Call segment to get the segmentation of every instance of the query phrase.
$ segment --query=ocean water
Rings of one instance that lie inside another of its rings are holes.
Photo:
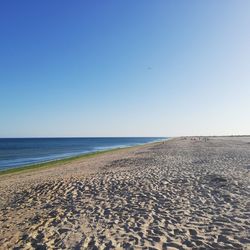
[[[161,137],[121,137],[119,138],[114,137],[110,138],[0,138],[0,171],[12,168],[34,164],[59,159],[75,156],[82,154],[104,150],[116,148],[126,147],[133,146],[166,139]]]

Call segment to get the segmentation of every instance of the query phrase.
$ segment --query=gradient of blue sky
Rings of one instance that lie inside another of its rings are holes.
[[[197,1],[123,1],[117,0],[109,1],[64,1],[60,0],[26,1],[11,0],[0,2],[0,137],[53,136],[157,136],[235,134],[250,134],[250,1]]]

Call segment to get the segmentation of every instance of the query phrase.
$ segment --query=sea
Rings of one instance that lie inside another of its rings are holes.
[[[0,171],[25,166],[62,159],[85,154],[100,151],[111,149],[128,147],[145,144],[147,143],[161,141],[167,139],[166,137],[103,137],[85,138],[82,137],[78,138],[0,138]]]

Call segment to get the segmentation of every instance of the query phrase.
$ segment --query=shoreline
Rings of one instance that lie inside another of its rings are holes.
[[[100,154],[96,157],[74,160],[36,171],[32,172],[28,171],[17,174],[3,175],[0,179],[0,244],[3,249],[131,249],[240,249],[244,250],[250,248],[249,204],[250,190],[250,137],[229,138],[195,137],[180,137],[170,139],[164,142],[152,143],[135,147],[116,150],[112,152]]]
[[[131,149],[151,144],[159,143],[164,142],[171,139],[171,137],[159,141],[149,142],[147,143],[139,144],[132,146],[128,146],[122,147],[112,148],[105,150],[97,150],[92,152],[79,154],[79,155],[72,156],[64,158],[56,159],[39,163],[37,163],[26,165],[11,168],[3,170],[0,170],[0,177],[4,175],[16,174],[21,173],[40,170],[40,169],[44,169],[54,167],[61,164],[67,163],[71,163],[72,161],[94,157],[103,154],[105,154],[121,150]]]

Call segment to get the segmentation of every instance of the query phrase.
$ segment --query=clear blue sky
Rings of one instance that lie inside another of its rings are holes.
[[[41,1],[12,0],[0,2],[0,137],[57,136],[159,136],[233,134],[250,134],[250,1],[211,0],[203,1],[154,1],[144,0],[82,1],[45,0]]]

